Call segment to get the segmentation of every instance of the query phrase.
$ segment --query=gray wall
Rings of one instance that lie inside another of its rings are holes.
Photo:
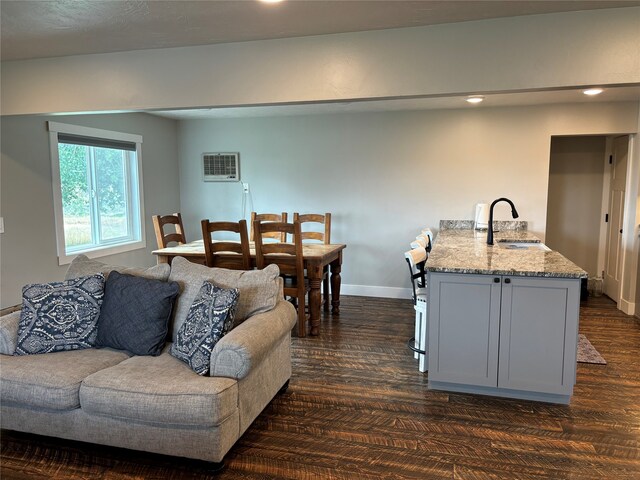
[[[637,130],[638,102],[449,110],[419,111],[180,121],[180,177],[181,205],[188,237],[199,238],[198,224],[202,218],[234,220],[241,218],[242,187],[239,183],[207,183],[202,181],[200,166],[202,152],[240,151],[242,181],[250,184],[254,210],[262,212],[333,212],[332,242],[347,244],[342,275],[346,293],[405,297],[408,284],[403,254],[416,234],[425,226],[437,227],[440,219],[472,219],[476,203],[506,196],[514,201],[523,220],[530,220],[530,229],[544,236],[551,136],[563,134],[601,134]],[[510,219],[509,208],[501,204],[496,211],[496,219]]]
[[[549,247],[558,251],[589,273],[590,277],[601,275],[597,270],[600,230],[602,223],[601,215],[606,137],[556,137],[552,139],[549,179],[549,195],[547,209],[546,242]]]
[[[5,233],[0,235],[0,301],[2,308],[20,303],[22,285],[29,283],[61,280],[67,267],[58,265],[52,197],[52,179],[47,120],[143,135],[142,159],[147,248],[98,259],[112,263],[140,266],[153,265],[156,260],[150,252],[157,247],[150,215],[179,211],[177,144],[177,130],[175,121],[139,113],[131,114],[69,116],[14,116],[1,118],[2,151],[0,172],[1,176],[0,213],[5,219]]]

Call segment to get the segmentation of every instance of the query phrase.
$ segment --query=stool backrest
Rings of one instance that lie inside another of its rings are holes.
[[[421,234],[427,237],[428,237],[427,253],[428,251],[429,253],[433,244],[433,238],[434,238],[432,230],[429,228],[426,228],[422,229]]]
[[[428,256],[425,248],[420,247],[407,251],[404,255],[409,267],[411,284],[412,285],[413,299],[414,304],[416,303],[417,291],[418,288],[426,288],[426,279],[424,267]]]

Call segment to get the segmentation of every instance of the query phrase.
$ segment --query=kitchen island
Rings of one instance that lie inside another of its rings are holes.
[[[506,222],[496,228],[494,245],[486,245],[486,232],[465,228],[441,228],[426,264],[428,279],[428,387],[432,389],[482,394],[569,404],[575,381],[581,279],[588,274],[560,254],[545,247],[536,236],[523,229],[507,230],[509,224],[527,225],[523,222]]]

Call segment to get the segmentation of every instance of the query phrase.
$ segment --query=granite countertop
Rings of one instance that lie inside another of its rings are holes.
[[[494,233],[494,246],[486,245],[487,232],[468,229],[442,229],[437,236],[426,263],[426,270],[431,272],[508,275],[565,278],[587,278],[587,273],[556,251],[532,250],[512,250],[503,248],[497,245],[498,242],[540,242],[539,238],[525,230],[505,230]]]

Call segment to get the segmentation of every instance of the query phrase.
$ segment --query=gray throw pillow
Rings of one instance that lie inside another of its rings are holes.
[[[144,278],[112,271],[106,281],[104,298],[98,322],[98,331],[95,346],[125,350],[135,355],[151,355],[156,356],[160,354],[166,341],[168,326],[175,298],[179,293],[179,287],[177,283]]]
[[[234,312],[238,303],[239,293],[237,289],[223,289],[205,280],[191,306],[186,319],[177,332],[176,340],[172,345],[170,354],[188,364],[198,375],[207,375],[210,368],[211,352],[218,341],[229,331],[233,328]]]
[[[93,259],[89,259],[86,255],[81,254],[76,256],[69,266],[65,276],[65,280],[99,273],[103,273],[106,279],[111,271],[148,278],[167,281],[170,271],[170,266],[167,264],[159,264],[148,268],[134,267],[129,267],[107,264]]]
[[[240,297],[235,316],[236,325],[254,315],[272,310],[282,295],[278,265],[269,265],[265,269],[245,271],[220,268],[211,268],[191,262],[182,257],[175,257],[172,261],[169,280],[179,282],[181,293],[176,303],[172,328],[172,336],[174,343],[177,331],[185,320],[189,310],[204,281],[210,281],[221,287],[231,289],[235,288],[239,289]]]
[[[22,296],[22,307],[18,330],[17,346],[14,355],[24,355],[83,349],[94,346],[97,330],[97,323],[104,294],[104,275],[100,274],[47,284],[32,284],[24,286]]]

